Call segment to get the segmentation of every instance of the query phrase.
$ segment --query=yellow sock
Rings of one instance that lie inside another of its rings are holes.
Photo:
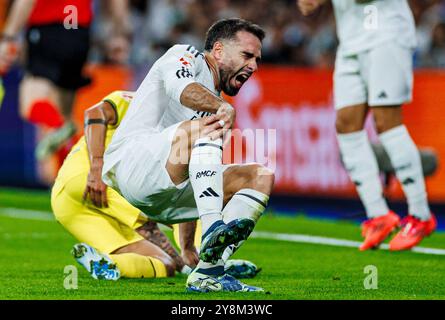
[[[167,277],[167,271],[165,265],[159,260],[155,258],[141,255],[134,253],[127,253],[123,254],[113,254],[109,256],[117,265],[121,273],[121,276],[127,278],[158,278]]]

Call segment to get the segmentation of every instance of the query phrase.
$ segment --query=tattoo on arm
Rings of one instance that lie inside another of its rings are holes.
[[[193,248],[195,247],[194,243],[196,228],[197,224],[195,220],[190,222],[186,222],[179,225],[179,229],[180,239],[181,250]]]
[[[145,239],[151,242],[159,247],[171,257],[175,262],[179,272],[185,265],[181,257],[177,251],[173,246],[168,238],[159,228],[156,222],[149,221],[137,230]]]
[[[214,94],[208,89],[198,83],[191,83],[184,89],[181,95],[180,100],[181,104],[194,110],[208,112],[212,113],[216,113],[221,105],[225,103],[223,99],[219,97]]]

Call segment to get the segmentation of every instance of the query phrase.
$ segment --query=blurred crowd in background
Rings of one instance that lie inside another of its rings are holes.
[[[96,16],[92,28],[93,41],[90,53],[90,61],[104,63],[122,63],[131,65],[143,73],[173,44],[182,43],[191,44],[202,51],[205,34],[210,25],[218,19],[232,17],[241,17],[256,22],[266,29],[267,36],[264,42],[263,61],[267,63],[329,68],[334,66],[337,41],[332,6],[330,2],[315,14],[309,17],[303,17],[297,10],[295,0],[132,0],[121,0],[129,2],[128,34],[122,37],[110,36],[110,28],[107,17],[107,9],[101,8],[105,1],[93,0]],[[445,0],[409,0],[416,21],[418,37],[418,47],[415,57],[415,67],[445,68]],[[11,1],[3,0],[5,4]]]
[[[147,68],[172,45],[178,43],[191,44],[202,50],[206,30],[217,19],[237,16],[254,21],[267,30],[267,37],[264,42],[263,61],[267,63],[328,68],[333,67],[337,42],[332,6],[328,5],[311,17],[303,17],[298,11],[294,0],[184,0],[130,0],[130,10],[132,35],[130,41],[131,45],[119,52],[120,59],[134,66]],[[410,0],[417,27],[418,39],[418,49],[415,56],[415,67],[441,68],[445,67],[445,0]],[[101,37],[105,24],[97,18],[93,33],[95,41],[92,52],[92,61],[103,61],[109,59],[103,48],[107,40]]]

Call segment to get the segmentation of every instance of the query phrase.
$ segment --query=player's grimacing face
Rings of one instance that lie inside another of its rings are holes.
[[[221,88],[224,93],[230,96],[235,96],[239,91],[245,82],[249,79],[252,74],[258,70],[258,64],[261,58],[261,53],[262,45],[260,40],[254,35],[245,31],[241,31],[237,33],[236,40],[228,41],[224,43],[221,58],[219,62]]]

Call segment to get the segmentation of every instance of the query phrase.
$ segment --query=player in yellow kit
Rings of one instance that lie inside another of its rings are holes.
[[[132,97],[132,92],[116,91],[104,98],[102,102],[85,111],[85,134],[71,150],[59,172],[55,183],[52,189],[51,202],[56,219],[74,236],[83,243],[76,245],[73,250],[73,255],[94,277],[117,280],[120,276],[133,278],[173,276],[175,270],[186,270],[184,261],[177,253],[154,223],[147,220],[141,212],[132,206],[114,190],[106,187],[101,178],[104,151],[130,104]],[[183,224],[187,237],[181,235],[181,249],[186,262],[193,266],[198,259],[194,243],[194,223]]]
[[[188,222],[173,226],[176,241],[181,250],[181,257],[175,250],[166,236],[160,231],[155,222],[150,221],[137,209],[132,206],[115,191],[104,184],[101,179],[103,160],[103,153],[129,107],[132,97],[132,92],[116,91],[106,97],[98,104],[85,111],[85,134],[71,150],[59,172],[52,190],[51,203],[55,217],[70,233],[82,243],[75,245],[72,252],[77,261],[81,264],[97,279],[117,280],[120,276],[129,278],[154,277],[162,277],[174,275],[175,269],[184,273],[191,272],[188,266],[194,267],[198,261],[197,251],[194,244],[199,245],[201,234],[200,226],[196,227],[196,222]],[[254,277],[260,270],[253,263],[243,260],[229,260],[226,264],[226,271],[236,277],[241,278]]]

